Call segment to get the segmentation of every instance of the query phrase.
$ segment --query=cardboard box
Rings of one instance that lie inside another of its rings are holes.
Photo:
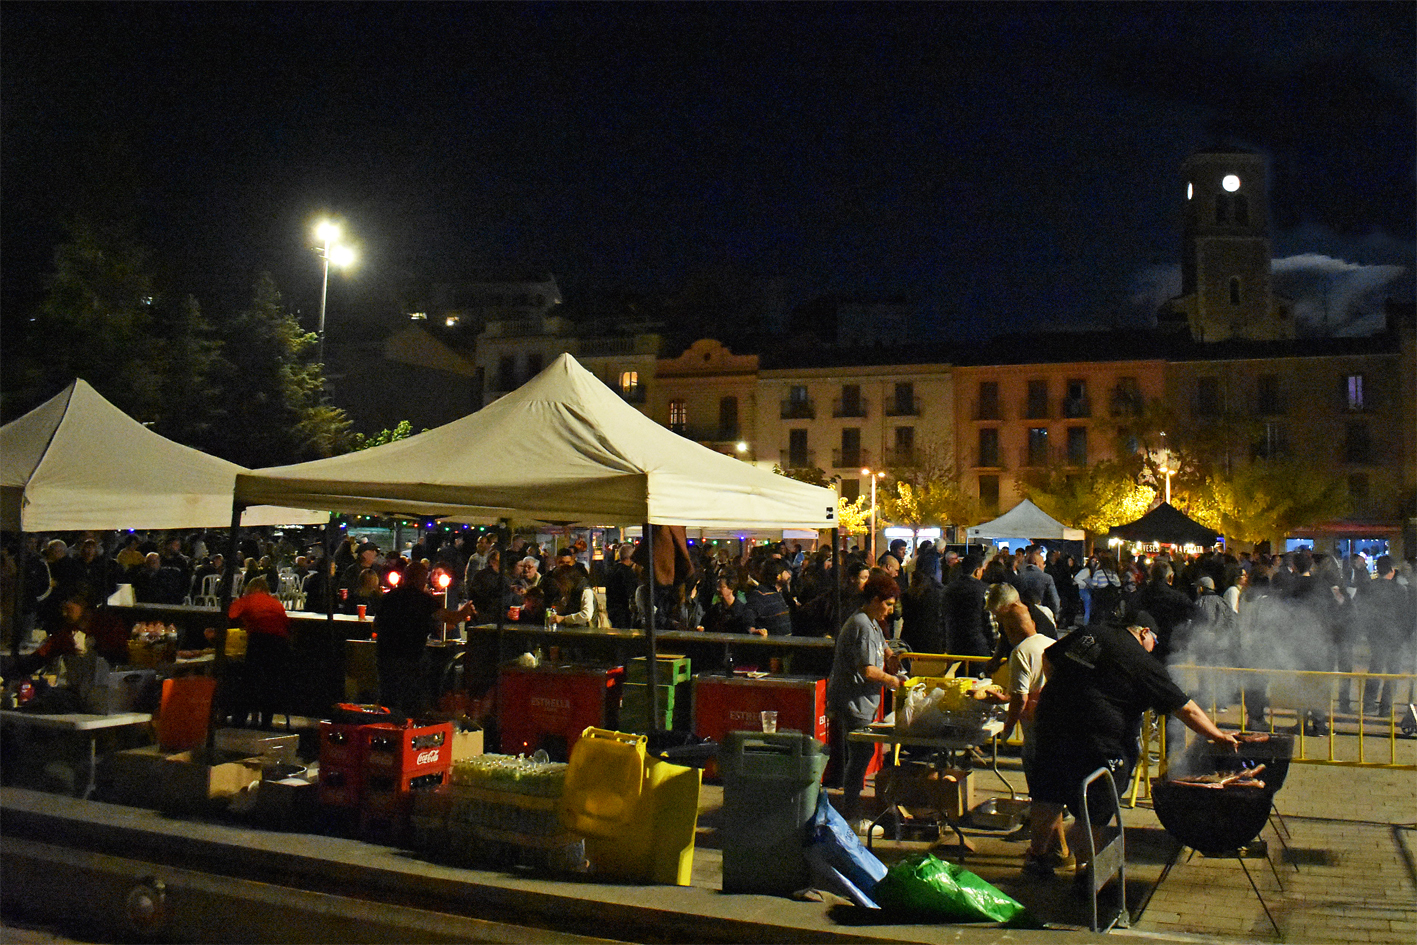
[[[118,803],[174,811],[194,810],[227,803],[231,798],[261,779],[262,759],[215,751],[210,756],[203,750],[168,753],[155,745],[113,753],[105,766],[105,794]]]
[[[217,730],[214,737],[214,745],[218,750],[239,754],[245,757],[259,757],[271,762],[293,764],[297,762],[299,736],[295,734],[281,735],[257,730],[228,728]]]
[[[480,729],[469,731],[454,731],[451,744],[452,748],[451,759],[452,763],[472,757],[481,755],[485,753],[484,742],[484,731]]]
[[[313,819],[318,809],[318,787],[315,782],[302,778],[293,777],[279,780],[262,780],[257,790],[254,817],[260,822],[277,825],[284,825]]]
[[[959,769],[939,769],[926,765],[908,764],[883,767],[876,775],[876,797],[888,798],[896,805],[903,808],[914,817],[927,817],[935,811],[957,821],[975,806],[972,772]]]

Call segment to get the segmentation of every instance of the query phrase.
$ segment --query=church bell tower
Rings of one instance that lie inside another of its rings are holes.
[[[1270,276],[1271,250],[1267,226],[1267,192],[1264,159],[1259,155],[1241,150],[1210,150],[1193,153],[1183,164],[1185,195],[1182,265],[1182,295],[1165,304],[1158,320],[1178,324],[1184,320],[1196,341],[1217,342],[1231,339],[1270,340],[1294,338],[1294,326],[1289,304],[1273,295]]]

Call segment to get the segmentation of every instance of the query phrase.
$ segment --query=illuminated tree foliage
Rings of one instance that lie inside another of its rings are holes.
[[[415,434],[409,420],[402,420],[393,429],[386,429],[372,436],[367,436],[361,433],[353,433],[350,443],[350,451],[357,451],[384,445],[400,440],[405,439]]]
[[[849,501],[843,497],[839,497],[838,502],[837,517],[838,527],[844,535],[864,534],[869,531],[870,523],[870,500],[868,495],[862,495],[853,501]]]
[[[1345,484],[1316,470],[1311,464],[1292,461],[1257,461],[1236,466],[1228,474],[1218,469],[1207,478],[1202,488],[1186,491],[1183,501],[1186,512],[1199,522],[1224,534],[1229,541],[1255,544],[1267,540],[1276,541],[1307,525],[1343,517],[1348,512],[1349,502]]]
[[[1140,481],[1142,466],[1139,456],[1121,460],[1106,460],[1098,462],[1083,472],[1070,472],[1053,468],[1032,471],[1018,481],[1024,494],[1044,511],[1067,526],[1083,529],[1091,535],[1105,534],[1110,528],[1139,518],[1154,504],[1157,494],[1156,489]]]
[[[917,447],[912,453],[912,463],[891,466],[889,472],[892,481],[878,490],[878,498],[881,504],[880,515],[894,524],[918,527],[968,524],[977,520],[978,502],[964,488],[953,451],[942,443],[934,442]]]

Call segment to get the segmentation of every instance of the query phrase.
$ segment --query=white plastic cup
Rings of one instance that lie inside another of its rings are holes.
[[[776,733],[777,729],[778,713],[776,710],[765,710],[760,713],[761,725],[763,733],[771,734]]]

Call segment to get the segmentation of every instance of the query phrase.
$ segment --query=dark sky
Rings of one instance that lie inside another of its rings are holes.
[[[47,270],[62,214],[87,200],[134,194],[144,240],[169,264],[175,289],[198,296],[210,313],[245,303],[256,271],[272,270],[292,306],[314,311],[320,284],[308,226],[321,210],[340,214],[359,245],[363,264],[348,280],[331,280],[331,313],[388,311],[402,284],[449,281],[490,266],[552,272],[571,295],[616,287],[653,290],[704,277],[771,281],[781,305],[829,292],[911,295],[938,314],[937,330],[1081,324],[1106,320],[1170,288],[1179,258],[1180,162],[1198,147],[1245,146],[1269,158],[1275,257],[1295,257],[1302,276],[1361,296],[1412,295],[1417,4],[1408,3],[688,4],[6,4],[0,24],[3,125],[3,280],[6,315],[29,300]]]

